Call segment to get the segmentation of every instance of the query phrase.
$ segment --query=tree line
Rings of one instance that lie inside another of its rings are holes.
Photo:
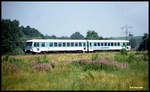
[[[66,36],[58,37],[54,35],[48,36],[50,35],[44,35],[41,33],[36,29],[29,26],[23,27],[25,26],[19,26],[19,21],[17,20],[12,20],[12,21],[9,19],[2,19],[1,22],[2,22],[1,25],[1,53],[4,54],[24,54],[23,47],[24,49],[24,43],[26,40],[37,39],[82,39],[99,40],[106,39],[108,38],[103,38],[103,37],[98,35],[98,33],[93,30],[88,30],[87,34],[86,32],[86,37],[83,36],[80,32],[76,32],[74,33],[69,37]],[[141,49],[143,45],[144,47],[145,45],[145,41],[146,43],[148,42],[147,39],[149,38],[144,38],[143,43],[142,42]]]

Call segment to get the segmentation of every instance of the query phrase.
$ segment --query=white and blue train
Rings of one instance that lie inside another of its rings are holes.
[[[24,51],[27,52],[31,52],[36,53],[45,52],[62,51],[77,51],[88,52],[104,50],[121,50],[123,48],[127,49],[125,50],[130,50],[131,48],[130,44],[128,40],[70,40],[54,39],[34,39],[32,40],[28,40],[25,42],[25,46]]]

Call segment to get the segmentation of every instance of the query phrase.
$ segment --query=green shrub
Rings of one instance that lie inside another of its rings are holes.
[[[50,59],[49,61],[46,54],[45,55],[40,58],[41,57],[35,57],[35,60],[39,61],[39,63],[49,63]]]
[[[49,63],[49,61],[46,54],[44,54],[43,59],[44,64],[45,63]]]
[[[115,55],[114,57],[114,61],[122,62],[126,62],[126,57],[121,55]]]
[[[21,55],[19,54],[24,55],[25,54],[23,50],[20,48],[15,48],[11,53],[11,54],[16,55]]]
[[[17,59],[13,57],[9,59],[9,62],[12,63],[20,62],[21,60],[22,59]]]
[[[136,62],[136,59],[134,54],[129,54],[127,61],[128,63],[135,62]]]
[[[101,59],[99,55],[100,54],[95,53],[97,54],[92,54],[92,56],[91,60],[100,60]]]
[[[136,51],[135,55],[137,55],[142,54],[138,51]]]
[[[7,62],[9,59],[9,55],[7,55],[3,57],[2,61]]]
[[[123,48],[123,49],[120,50],[121,55],[127,55],[128,51],[127,50]]]
[[[148,53],[143,53],[143,59],[144,61],[148,61]]]
[[[40,57],[38,56],[36,57],[35,58],[36,61],[40,61]]]
[[[103,65],[104,64],[90,64],[88,63],[82,66],[83,67],[83,71],[92,70],[102,70],[103,68],[102,69]]]
[[[88,62],[74,62],[76,61],[70,63],[71,66],[75,66],[79,68],[80,67],[82,71],[86,71],[91,70],[99,71],[103,70],[110,71],[115,71],[119,69],[118,67],[112,65],[101,63],[96,63],[96,62],[92,64]]]

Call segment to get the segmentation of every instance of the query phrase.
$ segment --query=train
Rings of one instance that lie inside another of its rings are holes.
[[[33,39],[31,40],[27,40],[25,43],[24,51],[27,53],[28,52],[36,53],[47,52],[58,52],[56,51],[60,52],[64,51],[67,52],[78,51],[85,52],[102,51],[107,51],[111,50],[111,51],[115,50],[119,50],[123,49],[123,48],[127,50],[131,50],[130,42],[127,40],[76,40],[60,39]]]

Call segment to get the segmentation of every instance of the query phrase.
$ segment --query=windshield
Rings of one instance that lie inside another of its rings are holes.
[[[130,44],[130,42],[127,42],[127,46],[131,45]]]
[[[26,46],[32,46],[32,42],[26,42]]]

